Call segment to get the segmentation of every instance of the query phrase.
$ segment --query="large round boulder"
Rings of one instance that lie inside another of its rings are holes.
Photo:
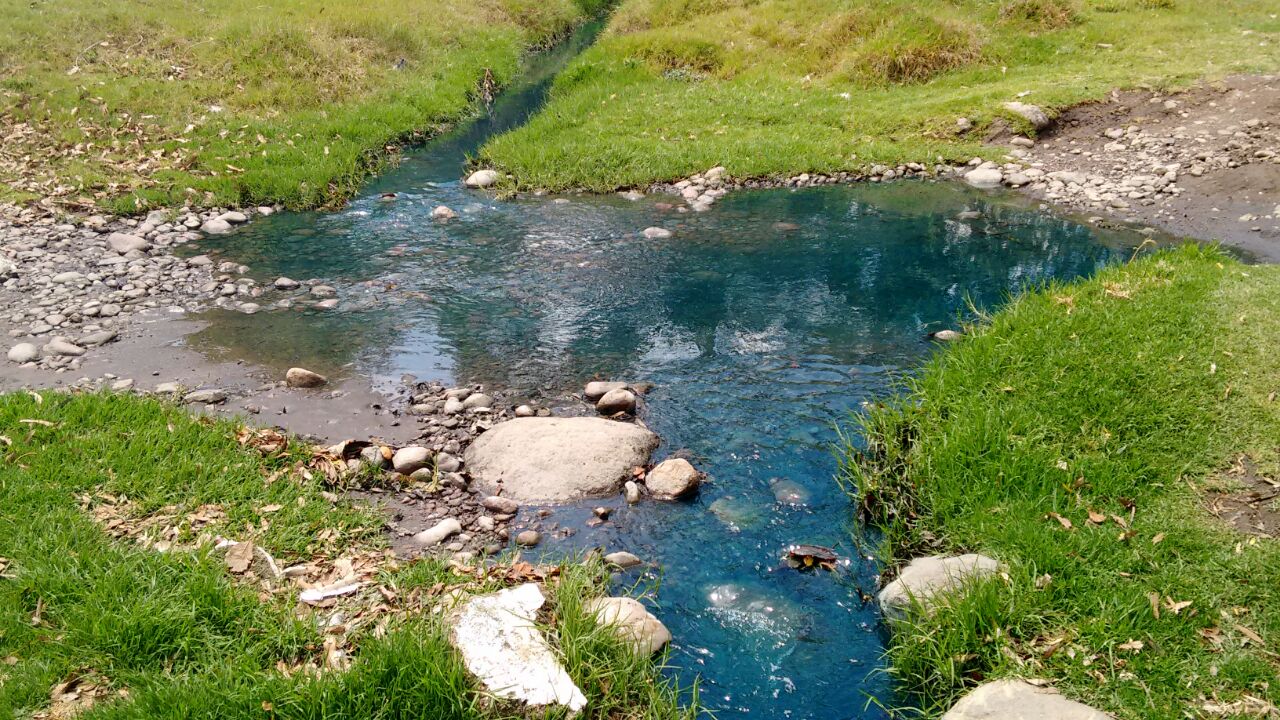
[[[1056,720],[1110,720],[1111,716],[1081,703],[1065,698],[1052,688],[1040,687],[1021,680],[1000,680],[981,685],[963,698],[944,715],[942,720],[1023,720],[1029,718],[1052,718]]]
[[[477,490],[510,498],[522,503],[560,503],[587,497],[615,494],[630,477],[635,467],[646,466],[659,438],[645,428],[598,418],[527,417],[500,423],[474,441],[467,449],[464,458]]]

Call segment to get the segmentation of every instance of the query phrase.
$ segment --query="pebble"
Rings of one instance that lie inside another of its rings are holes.
[[[603,558],[605,562],[621,569],[628,569],[642,564],[642,560],[634,554],[623,551],[606,554]]]
[[[429,547],[437,545],[447,539],[462,532],[461,523],[455,518],[450,517],[440,521],[430,528],[414,535],[413,540],[418,544]]]
[[[499,514],[514,515],[519,509],[519,503],[511,499],[498,496],[487,496],[482,501],[482,506],[487,509]]]
[[[394,453],[392,460],[392,465],[396,472],[404,475],[408,475],[419,469],[428,467],[432,461],[432,452],[426,448],[418,446],[409,446],[401,448]]]
[[[517,534],[516,539],[517,544],[523,547],[533,547],[539,544],[541,540],[541,534],[534,530],[524,530]]]
[[[643,236],[648,239],[662,239],[671,238],[673,235],[672,231],[658,227],[649,227],[642,231]]]
[[[626,389],[614,389],[606,393],[596,402],[596,410],[603,415],[613,415],[619,413],[634,413],[637,401],[635,394]]]
[[[497,171],[490,169],[483,169],[472,173],[465,179],[464,183],[467,187],[474,188],[486,188],[495,185],[498,181],[499,177]]]
[[[639,502],[641,498],[641,494],[638,483],[631,481],[627,481],[624,486],[624,496],[628,504],[635,504]]]

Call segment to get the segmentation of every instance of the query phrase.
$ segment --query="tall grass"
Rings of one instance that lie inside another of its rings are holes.
[[[1279,330],[1280,272],[1270,267],[1246,267],[1215,252],[1188,247],[1103,271],[1097,278],[1074,284],[1054,284],[1017,298],[955,347],[940,353],[911,381],[898,401],[871,411],[864,420],[865,442],[849,444],[843,475],[867,519],[885,530],[884,561],[893,565],[915,554],[964,549],[990,554],[1007,565],[1009,571],[927,617],[918,617],[895,632],[890,652],[895,674],[928,712],[939,712],[975,683],[1003,676],[1048,677],[1067,693],[1124,718],[1179,718],[1213,704],[1280,702],[1273,645],[1280,636],[1280,550],[1273,541],[1239,535],[1205,511],[1202,493],[1237,454],[1246,453],[1273,475],[1277,469],[1280,414],[1272,394],[1280,384],[1280,366],[1266,339]]]

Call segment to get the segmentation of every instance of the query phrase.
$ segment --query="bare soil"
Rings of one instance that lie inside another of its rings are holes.
[[[1271,539],[1280,538],[1280,482],[1259,473],[1256,464],[1247,456],[1241,455],[1234,466],[1222,474],[1222,478],[1230,489],[1209,491],[1205,497],[1206,506],[1212,514],[1241,533]]]

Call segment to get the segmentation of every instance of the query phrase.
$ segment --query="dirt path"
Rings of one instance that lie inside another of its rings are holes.
[[[1026,187],[1033,195],[1073,209],[1110,215],[1155,227],[1175,235],[1222,242],[1241,249],[1262,261],[1280,262],[1280,76],[1234,77],[1173,94],[1138,91],[1113,91],[1108,101],[1080,106],[1065,112],[1031,149],[1014,147],[1011,153],[1022,162],[1045,173]]]

